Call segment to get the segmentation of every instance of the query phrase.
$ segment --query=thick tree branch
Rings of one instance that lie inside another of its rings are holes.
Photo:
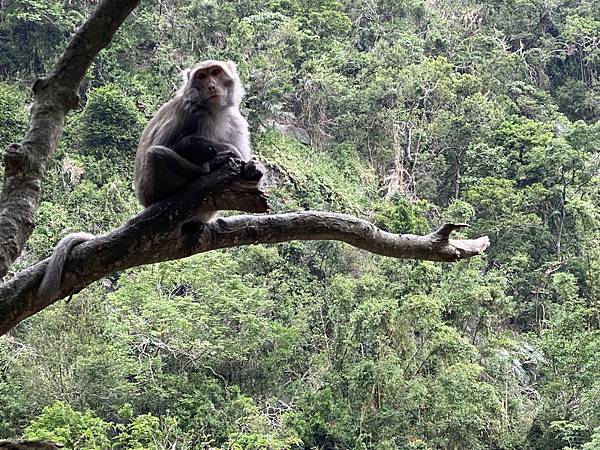
[[[2,440],[0,443],[0,450],[58,450],[64,447],[60,444],[55,444],[47,441],[33,440]]]
[[[260,243],[276,243],[293,240],[338,240],[377,254],[393,257],[438,261],[455,261],[482,253],[490,244],[486,236],[475,240],[452,240],[448,238],[451,230],[465,225],[446,225],[430,235],[424,236],[392,234],[379,229],[369,222],[352,216],[325,212],[303,212],[256,216],[248,215],[223,218],[207,224],[189,222],[199,210],[234,209],[249,212],[264,212],[268,209],[265,197],[255,184],[241,179],[241,166],[233,160],[219,170],[199,180],[182,195],[171,200],[153,205],[113,232],[75,247],[67,263],[59,295],[55,298],[39,298],[36,294],[47,264],[45,260],[21,272],[0,287],[0,334],[5,333],[21,321],[58,300],[80,291],[94,281],[111,273],[140,265],[176,259],[217,249]]]
[[[138,4],[140,0],[105,0],[85,24],[78,30],[56,65],[48,77],[36,81],[33,88],[34,100],[31,110],[28,130],[21,144],[11,144],[5,149],[4,156],[5,172],[3,189],[0,198],[0,276],[4,276],[23,248],[33,229],[41,198],[42,182],[47,170],[47,163],[57,146],[63,131],[66,112],[78,106],[78,89],[85,73],[100,50],[107,46],[116,31],[125,19]]]

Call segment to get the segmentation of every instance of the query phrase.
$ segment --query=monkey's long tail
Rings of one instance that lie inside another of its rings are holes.
[[[46,269],[44,276],[37,293],[40,298],[53,299],[57,294],[59,290],[65,263],[73,247],[79,244],[95,238],[96,236],[89,233],[80,232],[69,234],[59,241],[53,251]]]

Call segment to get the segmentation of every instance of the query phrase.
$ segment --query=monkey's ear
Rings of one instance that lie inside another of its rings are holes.
[[[180,87],[177,92],[177,95],[181,95],[185,92],[188,87],[190,77],[193,71],[193,70],[189,69],[185,69],[181,71],[181,76],[182,74],[183,81]]]
[[[226,63],[229,67],[231,71],[235,74],[237,74],[237,65],[234,61],[228,60]]]
[[[181,72],[182,78],[183,76],[183,81],[185,82],[189,81],[192,71],[191,69],[185,69]]]

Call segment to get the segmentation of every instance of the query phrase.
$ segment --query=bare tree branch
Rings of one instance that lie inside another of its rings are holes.
[[[55,444],[47,441],[33,440],[2,440],[0,443],[0,450],[58,450],[64,446],[60,444]]]
[[[37,80],[34,85],[34,101],[30,115],[29,127],[25,137],[21,143],[8,145],[4,153],[5,174],[3,189],[0,198],[0,276],[4,276],[23,248],[33,229],[41,198],[42,182],[47,170],[47,163],[57,146],[62,135],[66,113],[78,105],[78,89],[85,73],[100,50],[107,46],[118,28],[137,5],[140,0],[105,0],[91,17],[76,33],[53,70],[47,78]]]
[[[176,259],[217,249],[254,244],[270,244],[293,240],[337,240],[374,253],[397,258],[439,261],[454,261],[480,254],[490,245],[487,236],[472,240],[449,240],[450,230],[465,226],[448,224],[431,234],[424,236],[391,234],[366,221],[349,215],[315,211],[256,216],[248,215],[223,218],[207,224],[190,222],[198,211],[216,209],[235,209],[250,212],[264,212],[268,209],[265,197],[255,184],[241,179],[241,166],[234,160],[217,171],[199,180],[189,190],[174,199],[153,205],[110,234],[93,239],[74,248],[66,265],[59,295],[55,298],[39,298],[36,294],[47,264],[45,260],[21,272],[0,287],[0,334],[5,333],[21,321],[58,300],[80,291],[91,283],[111,273],[140,265]]]

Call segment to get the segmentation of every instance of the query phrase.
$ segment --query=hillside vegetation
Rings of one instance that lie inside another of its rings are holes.
[[[255,152],[270,170],[265,182],[273,211],[322,210],[355,214],[391,232],[423,234],[445,221],[469,222],[465,237],[489,235],[493,244],[484,256],[453,264],[393,260],[333,242],[296,242],[219,251],[117,273],[30,318],[0,340],[0,437],[40,438],[63,443],[70,449],[237,449],[520,450],[600,450],[600,9],[594,0],[236,0],[145,0],[95,61],[83,84],[81,108],[69,116],[65,133],[44,186],[44,198],[33,236],[13,269],[17,271],[47,256],[58,239],[71,231],[108,232],[141,211],[132,189],[133,159],[142,128],[180,84],[180,70],[206,58],[236,60],[247,91],[243,111],[250,121]],[[0,147],[23,138],[31,83],[51,68],[73,32],[98,3],[90,0],[11,0],[0,2]]]

